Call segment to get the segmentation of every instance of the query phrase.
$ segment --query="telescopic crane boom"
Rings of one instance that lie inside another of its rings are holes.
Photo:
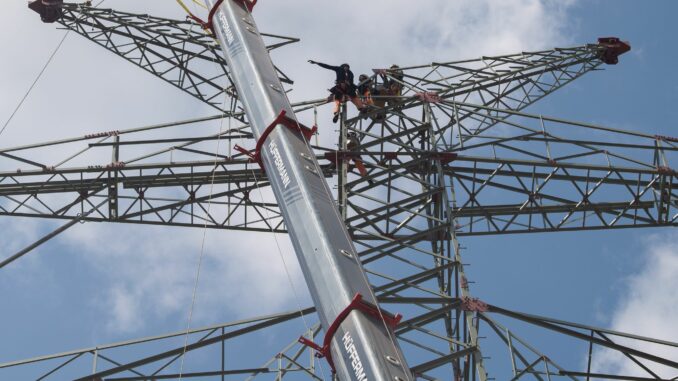
[[[379,309],[356,251],[332,197],[328,186],[308,142],[309,135],[307,129],[298,123],[250,11],[253,4],[245,0],[208,1],[211,10],[209,23],[221,46],[237,90],[238,96],[244,107],[257,143],[253,156],[262,166],[266,172],[288,228],[290,237],[326,335],[325,346],[316,346],[326,357],[341,380],[378,380],[385,381],[412,380],[411,375],[391,328],[398,319]]]

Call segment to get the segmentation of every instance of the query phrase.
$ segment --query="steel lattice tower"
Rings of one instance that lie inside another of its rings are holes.
[[[337,148],[313,145],[322,176],[337,185],[336,202],[381,307],[404,314],[394,331],[408,361],[412,374],[422,379],[488,380],[488,367],[482,351],[480,330],[508,349],[506,360],[513,380],[590,379],[657,380],[656,365],[678,369],[678,361],[635,349],[637,341],[677,347],[675,343],[510,310],[473,298],[465,272],[459,237],[468,236],[670,226],[678,225],[677,195],[672,186],[677,174],[673,167],[678,139],[526,113],[525,108],[587,73],[616,62],[625,45],[616,39],[602,39],[594,44],[452,62],[439,62],[398,69],[375,69],[372,79],[378,86],[398,82],[400,94],[374,98],[378,105],[364,118],[341,114]],[[73,4],[44,5],[43,15],[213,107],[218,113],[211,117],[117,131],[98,132],[84,136],[18,147],[0,148],[0,160],[18,168],[0,173],[0,215],[60,219],[74,225],[78,220],[284,233],[286,226],[265,172],[249,157],[233,147],[228,154],[215,153],[207,141],[255,141],[220,46],[192,20],[174,20]],[[121,379],[128,380],[179,379],[165,369],[179,358],[184,348],[175,347],[122,363],[108,352],[183,335],[179,332],[2,364],[1,369],[56,360],[57,364],[42,379],[57,379],[61,368],[82,366],[82,380]],[[498,317],[552,332],[588,345],[589,359],[601,348],[621,353],[642,369],[646,376],[592,374],[591,361],[582,369],[567,369],[504,325]],[[234,370],[222,366],[182,375],[186,377],[222,379],[226,376],[320,378],[314,350],[295,341]],[[187,351],[211,347],[223,350],[224,343],[275,329],[316,309],[315,307],[192,330]],[[78,146],[70,160],[87,151],[108,151],[111,161],[80,167],[38,162],[42,152],[57,146]],[[170,138],[153,134],[221,118],[231,118],[232,129],[208,137],[184,128]],[[292,105],[299,118],[311,120],[313,111],[327,100],[319,99]],[[270,50],[298,41],[286,36],[266,35]],[[323,334],[319,323],[303,335],[319,342]],[[262,188],[269,199],[259,200],[252,192]],[[278,69],[281,81],[291,85],[293,81]],[[229,98],[226,111],[220,108],[223,97]]]

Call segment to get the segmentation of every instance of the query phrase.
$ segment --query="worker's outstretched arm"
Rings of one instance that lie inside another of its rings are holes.
[[[315,61],[311,60],[307,61],[312,64],[315,64],[323,68],[337,72],[340,68],[339,66],[335,66],[329,65]]]

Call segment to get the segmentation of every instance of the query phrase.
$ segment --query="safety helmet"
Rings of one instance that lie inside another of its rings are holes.
[[[347,63],[343,63],[340,67],[346,70],[350,69],[350,65]]]
[[[359,81],[362,82],[366,81],[368,78],[368,76],[364,74],[361,74],[359,77]]]

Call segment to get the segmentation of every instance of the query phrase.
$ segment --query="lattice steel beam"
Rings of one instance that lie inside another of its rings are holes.
[[[380,105],[384,103],[393,112],[421,105],[417,100],[444,100],[451,104],[460,103],[470,103],[502,110],[520,111],[589,72],[597,70],[605,63],[617,63],[609,55],[616,57],[624,51],[602,39],[598,43],[566,48],[561,48],[468,60],[446,62],[392,69],[377,69],[371,79],[382,91],[374,97]],[[443,134],[436,136],[436,144],[452,150],[495,125],[498,121],[491,112],[481,116],[482,107],[462,110],[453,107],[438,117],[459,121],[455,127],[459,135],[459,141],[455,144]],[[371,115],[383,115],[383,111],[377,110]],[[398,89],[393,95],[393,85]]]
[[[190,19],[182,20],[171,19],[142,14],[137,14],[108,9],[99,9],[86,4],[63,4],[62,15],[57,21],[62,26],[82,36],[213,107],[219,110],[223,109],[224,96],[236,96],[226,63],[221,53],[221,49],[212,36]],[[264,34],[270,41],[269,49],[275,49],[300,40],[294,38],[269,34]],[[289,84],[293,83],[282,71],[278,70],[282,81]]]
[[[676,225],[675,171],[671,167],[676,140],[521,113],[527,106],[609,61],[610,46],[603,43],[570,48],[403,68],[402,72],[378,69],[373,77],[377,87],[398,84],[398,93],[373,94],[374,106],[367,120],[342,116],[339,150],[316,147],[326,176],[336,176],[339,187],[339,206],[358,247],[360,258],[381,304],[393,304],[407,317],[395,331],[406,354],[414,354],[423,361],[411,367],[420,378],[435,379],[438,371],[457,380],[487,379],[489,370],[480,350],[479,331],[484,323],[509,347],[514,379],[530,377],[542,381],[561,374],[577,381],[577,375],[590,374],[590,369],[580,372],[565,370],[489,316],[496,312],[543,327],[563,324],[492,307],[472,298],[457,239],[461,235],[493,234]],[[253,171],[242,155],[208,149],[204,144],[216,137],[203,134],[183,137],[126,139],[93,142],[88,149],[143,147],[144,153],[130,161],[123,154],[111,167],[58,169],[31,160],[19,150],[0,150],[3,160],[39,171],[3,172],[0,176],[0,194],[6,214],[73,218],[78,205],[98,196],[114,199],[119,213],[103,212],[94,219],[173,225],[284,231],[276,205],[264,199],[256,203],[247,198],[255,183],[266,184],[264,173]],[[316,379],[318,374],[313,361],[300,366],[299,357],[305,349],[292,344],[280,351],[281,357],[271,352],[251,377],[272,371],[272,359],[287,362],[276,369],[281,379],[293,368]],[[206,187],[214,183],[222,188],[213,202],[221,209],[235,207],[239,219],[217,218],[202,208]],[[590,328],[589,340],[578,334],[571,335],[594,345],[613,347],[601,336],[610,332]],[[142,363],[138,360],[102,369],[105,374],[117,375]],[[244,120],[233,115],[239,126],[218,139],[243,139]],[[48,207],[36,213],[49,195],[68,195],[59,207]],[[147,161],[181,150],[184,158],[151,164]],[[604,139],[592,140],[591,130],[611,133]],[[104,34],[101,44],[115,50],[116,43]],[[354,170],[358,160],[368,169],[365,177]],[[203,37],[190,36],[176,46],[198,42]],[[186,36],[189,24],[177,24]],[[159,357],[155,354],[145,358],[149,364]],[[558,330],[568,335],[573,325]],[[177,348],[164,352],[171,359]],[[150,202],[147,194],[159,192]],[[127,28],[144,25],[140,20]],[[226,338],[223,333],[213,344]],[[566,126],[562,133],[553,129]],[[310,108],[323,102],[310,102]],[[150,148],[163,143],[165,148]]]
[[[651,344],[658,347],[677,348],[678,343],[650,338],[607,329],[509,310],[474,299],[437,297],[420,298],[408,297],[381,297],[379,302],[399,306],[410,303],[418,303],[432,306],[426,313],[408,318],[399,325],[396,334],[403,343],[416,343],[406,335],[413,331],[435,333],[435,324],[448,314],[470,312],[475,320],[507,345],[509,356],[498,360],[509,364],[513,371],[513,380],[525,379],[546,380],[552,377],[563,377],[578,381],[583,376],[622,380],[657,380],[656,367],[661,365],[678,371],[678,362],[657,352],[637,349],[642,345]],[[30,365],[46,364],[45,370],[37,374],[48,379],[58,377],[66,370],[80,370],[83,380],[91,380],[91,363],[81,359],[95,360],[97,377],[113,380],[173,379],[176,375],[167,368],[177,360],[184,347],[174,347],[170,339],[186,335],[185,331],[172,333],[70,351],[0,364],[0,371]],[[542,329],[543,336],[553,331],[559,336],[590,345],[589,356],[593,357],[606,350],[633,359],[641,376],[593,373],[587,364],[578,369],[565,369],[552,357],[534,347],[499,321],[502,316]],[[319,364],[313,358],[313,351],[295,341],[277,351],[259,353],[260,358],[253,359],[239,368],[186,373],[205,377],[232,374],[250,374],[249,380],[272,373],[276,374],[280,379],[293,375],[319,380],[318,373]],[[301,311],[289,312],[215,325],[191,330],[187,351],[210,348],[219,353],[218,345],[279,328],[303,315],[310,316],[314,311],[311,307]],[[419,378],[436,379],[436,370],[461,360],[467,362],[478,350],[472,346],[447,354],[432,348],[421,348],[432,354],[431,359],[413,366],[412,370]],[[120,348],[149,353],[146,357],[132,361],[120,361]],[[465,368],[453,374],[456,380],[471,380],[473,376]],[[142,347],[152,342],[163,344],[167,349],[157,353]],[[306,334],[313,339],[320,331],[316,324]],[[306,361],[302,354],[311,354]]]
[[[586,140],[562,139],[554,134],[533,133],[484,138],[481,144],[466,147],[463,151],[437,153],[412,147],[412,142],[420,139],[430,123],[415,123],[408,128],[399,127],[399,131],[383,128],[386,138],[370,134],[370,128],[355,131],[365,135],[359,151],[325,152],[325,176],[335,173],[332,161],[360,159],[368,170],[367,176],[352,175],[347,185],[347,204],[355,214],[347,217],[356,238],[368,238],[361,230],[384,223],[384,227],[374,230],[384,237],[401,238],[398,215],[415,215],[442,192],[442,187],[414,193],[397,183],[402,179],[408,180],[432,172],[434,163],[443,162],[442,171],[448,185],[455,183],[458,201],[449,209],[457,219],[457,235],[472,235],[676,225],[676,173],[667,163],[678,149],[668,137],[638,136],[633,144]],[[262,200],[255,202],[249,196],[257,179],[260,186],[266,187],[265,175],[243,159],[219,158],[216,162],[203,160],[158,164],[111,164],[89,168],[72,168],[58,169],[22,158],[21,152],[0,152],[9,161],[40,169],[0,172],[0,213],[5,215],[74,218],[86,207],[86,198],[108,197],[118,205],[119,215],[111,210],[92,215],[87,219],[187,226],[202,226],[207,221],[209,227],[241,229],[270,230],[271,226],[232,220],[203,215],[201,205],[212,183],[220,187],[214,202],[227,208],[251,207],[245,215],[263,224],[260,207],[279,219],[275,203]],[[527,114],[515,115],[540,125],[551,119]],[[549,159],[559,150],[570,151],[569,159]],[[495,152],[495,157],[456,154],[480,152],[484,150]],[[189,138],[180,148],[215,137]],[[525,123],[511,122],[511,126],[524,131],[531,127]],[[432,240],[444,238],[431,232],[425,239]],[[248,137],[238,131],[230,134],[230,138]],[[278,220],[273,231],[284,231]],[[560,121],[564,126],[588,127]],[[105,143],[93,143],[90,147],[106,147]],[[532,147],[537,147],[545,153],[541,156]],[[125,145],[125,140],[118,140],[117,147]],[[44,198],[50,194],[67,197]],[[605,160],[599,164],[593,163],[596,158]],[[499,156],[499,149],[506,153],[506,157]],[[387,151],[382,150],[383,145],[391,145]]]

